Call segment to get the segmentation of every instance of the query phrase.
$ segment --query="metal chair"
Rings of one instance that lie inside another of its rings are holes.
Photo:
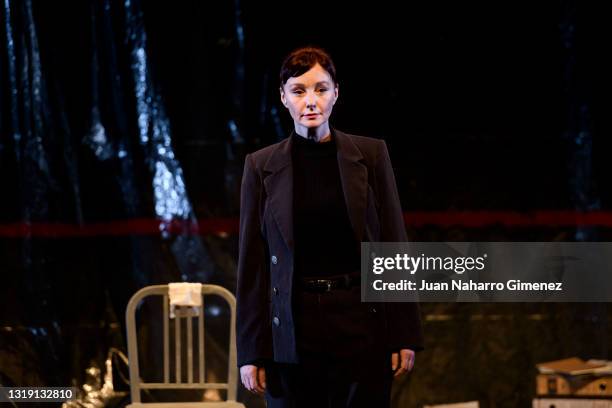
[[[202,285],[202,293],[203,299],[202,306],[195,309],[190,307],[177,308],[174,320],[174,382],[170,378],[170,326],[168,285],[155,285],[141,289],[133,295],[128,304],[126,314],[130,385],[132,403],[127,407],[138,408],[200,407],[205,408],[244,408],[243,404],[236,402],[237,383],[238,373],[236,357],[235,323],[236,315],[236,300],[232,293],[222,287],[215,285]],[[228,369],[228,382],[219,382],[209,383],[205,382],[204,338],[204,301],[207,295],[218,295],[228,303],[231,312]],[[150,296],[163,296],[163,382],[143,382],[140,377],[136,325],[136,310],[141,301]],[[227,390],[227,400],[219,402],[164,402],[146,403],[141,402],[141,390],[153,390],[151,389],[164,390]],[[196,366],[198,374],[197,381],[194,380],[194,355],[193,338],[194,332],[193,319],[197,320],[197,342],[198,350]],[[187,343],[186,354],[182,353],[181,319],[186,320],[187,331],[186,336]],[[185,356],[187,361],[186,380],[182,382],[182,374],[181,363]]]

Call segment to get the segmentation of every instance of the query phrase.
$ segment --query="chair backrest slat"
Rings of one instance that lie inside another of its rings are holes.
[[[167,294],[163,296],[163,361],[164,379],[164,383],[170,383],[169,370],[169,307],[169,300]]]
[[[202,311],[199,315],[198,320],[198,337],[199,341],[198,344],[199,376],[199,383],[204,384],[205,382],[205,375],[204,377],[205,370],[204,349],[205,345],[204,322],[204,313],[205,307],[204,303],[205,299],[203,297],[202,304]]]
[[[193,337],[192,322],[193,318],[190,316],[186,316],[187,324],[187,383],[193,383],[193,340],[192,335]],[[200,314],[204,311],[200,310]]]
[[[175,383],[181,383],[181,332],[180,334],[181,326],[181,320],[180,316],[176,315],[174,320],[175,330],[175,345],[174,343],[175,351]],[[179,308],[176,308],[175,313],[176,314]]]

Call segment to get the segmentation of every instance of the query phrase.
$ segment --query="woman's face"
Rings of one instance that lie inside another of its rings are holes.
[[[330,116],[334,105],[338,97],[338,88],[332,80],[328,72],[317,63],[310,70],[299,76],[289,78],[281,89],[281,101],[287,108],[295,123],[296,129],[303,128],[307,128],[305,130],[327,125]]]

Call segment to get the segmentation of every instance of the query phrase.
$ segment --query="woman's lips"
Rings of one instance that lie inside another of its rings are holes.
[[[315,114],[304,114],[303,117],[310,118],[314,118],[318,116],[320,114],[313,113]]]

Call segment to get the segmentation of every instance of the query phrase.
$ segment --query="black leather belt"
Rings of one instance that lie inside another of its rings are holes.
[[[346,274],[325,278],[304,278],[300,279],[300,288],[305,291],[312,292],[329,292],[335,289],[347,289],[360,284],[360,275],[352,274]]]

